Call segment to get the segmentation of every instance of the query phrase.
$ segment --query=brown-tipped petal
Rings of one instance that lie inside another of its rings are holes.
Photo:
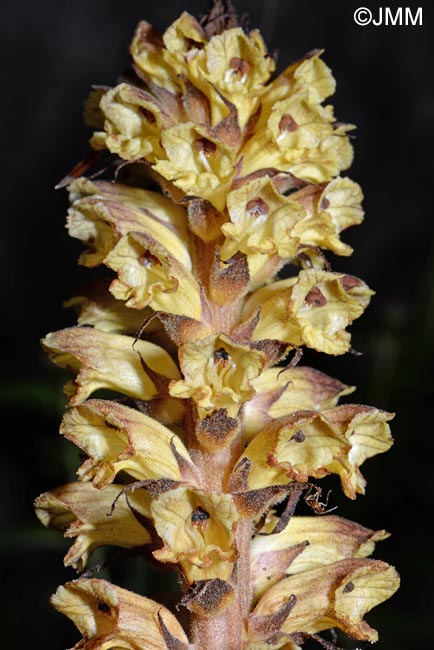
[[[151,512],[158,533],[164,543],[164,547],[154,552],[154,557],[163,562],[179,563],[189,583],[217,578],[229,580],[237,554],[233,530],[236,523],[240,518],[231,495],[197,490],[181,487],[165,492],[152,501]]]
[[[299,366],[297,367],[283,369],[278,367],[267,369],[253,382],[256,394],[245,406],[243,413],[243,423],[246,438],[248,442],[261,428],[266,420],[270,418],[278,418],[290,415],[299,410],[321,410],[335,406],[339,398],[354,391],[354,387],[350,387],[335,379],[313,368]]]
[[[255,311],[258,304],[262,304],[261,316],[254,333],[254,340],[270,337],[287,341],[295,345],[304,345],[325,353],[338,355],[347,352],[350,347],[350,335],[345,328],[362,314],[368,303],[373,292],[360,280],[342,274],[312,270],[302,270],[296,279],[292,278],[274,283],[256,292],[246,305],[244,316],[247,320]]]
[[[158,346],[145,341],[136,341],[131,337],[107,333],[87,327],[74,327],[48,334],[42,344],[52,361],[61,367],[77,373],[76,381],[66,383],[65,390],[70,398],[70,405],[76,405],[83,401],[94,391],[103,388],[107,388],[141,400],[150,400],[157,394],[154,384],[144,370],[140,358],[141,356],[150,368],[172,379],[179,378],[179,371],[167,352]]]
[[[166,641],[165,629],[188,648],[188,640],[179,622],[166,608],[154,601],[113,585],[104,580],[94,579],[79,579],[60,587],[52,597],[51,602],[56,609],[70,618],[83,636],[83,640],[77,646],[84,650],[147,650],[169,650]],[[164,622],[164,628],[161,627],[160,620]]]
[[[183,480],[182,472],[174,451],[187,463],[192,464],[188,453],[178,436],[157,421],[140,412],[113,401],[97,400],[88,400],[65,414],[61,428],[61,432],[84,451],[89,457],[78,471],[79,478],[84,481],[93,480],[95,486],[101,488],[112,482],[120,471],[125,471],[137,480],[156,479],[171,479],[176,481]]]
[[[311,634],[334,627],[338,627],[354,638],[374,642],[379,636],[363,619],[365,613],[391,596],[399,587],[399,578],[394,568],[381,561],[361,559],[346,559],[330,565],[300,573],[283,580],[265,592],[254,611],[254,616],[263,616],[278,612],[291,594],[295,595],[297,602],[282,627],[282,631],[288,634],[303,632]]]
[[[293,481],[306,481],[311,476],[320,478],[330,473],[342,473],[351,471],[348,455],[350,448],[348,441],[327,420],[322,414],[312,411],[298,411],[291,416],[270,421],[253,439],[247,447],[242,457],[251,460],[251,467],[248,479],[249,489],[256,489],[278,484],[283,485]]]
[[[253,541],[251,549],[252,565],[252,576],[256,584],[256,595],[261,595],[285,573],[293,575],[352,557],[360,558],[369,556],[374,550],[375,543],[389,537],[385,530],[373,531],[358,524],[338,516],[326,515],[321,517],[308,517],[292,516],[284,530],[278,534],[257,535]],[[283,562],[287,559],[289,560],[284,567]]]
[[[282,258],[290,258],[296,256],[299,243],[298,237],[292,234],[294,227],[306,214],[305,209],[298,203],[278,192],[270,178],[264,177],[253,180],[228,194],[228,208],[231,222],[223,225],[222,230],[226,238],[221,254],[222,259],[226,260],[239,251],[247,256],[252,277],[258,273],[260,267],[267,262],[269,256],[276,254]],[[256,253],[262,254],[257,257]]]
[[[183,264],[191,269],[191,262],[188,248],[189,242],[186,213],[182,207],[174,205],[170,200],[154,192],[101,181],[94,182],[80,178],[69,185],[70,195],[73,202],[68,214],[67,225],[71,236],[79,239],[90,248],[80,256],[79,262],[90,267],[100,265],[122,236],[132,231],[145,233],[158,240]]]
[[[359,470],[360,465],[367,459],[377,454],[386,452],[394,444],[388,423],[395,415],[369,406],[348,404],[328,410],[325,414],[327,418],[340,433],[345,436],[351,446],[349,460],[353,471],[349,475],[345,474],[341,475],[344,490],[347,495],[354,499],[356,493],[363,494],[366,482]]]
[[[173,255],[160,241],[142,232],[131,232],[122,238],[105,259],[106,265],[118,273],[118,279],[112,283],[110,290],[117,299],[126,300],[126,306],[141,310],[148,305],[153,309],[201,320],[202,308],[200,287],[187,266]]]
[[[148,493],[143,490],[130,494],[127,501],[124,494],[116,502],[116,507],[112,511],[112,505],[124,486],[111,484],[103,490],[99,490],[89,483],[75,483],[60,487],[39,496],[35,501],[36,515],[43,525],[62,531],[65,537],[76,539],[64,559],[65,566],[72,566],[82,572],[94,548],[104,545],[111,545],[127,548],[140,547],[151,542],[151,536],[140,521],[141,517],[150,519],[150,498]]]

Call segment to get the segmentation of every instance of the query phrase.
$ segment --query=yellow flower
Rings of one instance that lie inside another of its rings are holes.
[[[70,405],[79,404],[95,391],[102,388],[107,388],[141,400],[150,400],[158,395],[158,390],[141,362],[141,358],[145,361],[150,370],[169,379],[177,379],[180,375],[178,369],[167,352],[158,346],[146,341],[137,341],[133,349],[134,339],[131,337],[104,332],[91,328],[73,327],[48,334],[42,342],[44,348],[53,362],[59,366],[77,373],[76,380],[65,385],[65,392],[70,398]]]
[[[277,338],[296,345],[304,345],[329,354],[342,354],[348,351],[350,344],[350,334],[344,329],[354,320],[360,316],[368,304],[373,292],[359,279],[342,274],[311,270],[305,270],[300,272],[297,278],[291,278],[273,283],[255,292],[246,305],[243,317],[250,318],[261,305],[260,317],[252,339]]]
[[[200,320],[202,312],[201,294],[199,285],[188,268],[191,264],[190,257],[186,260],[182,254],[176,257],[171,250],[160,243],[163,237],[156,239],[144,232],[131,232],[122,238],[105,259],[106,265],[118,273],[118,279],[113,281],[110,290],[116,298],[126,301],[126,306],[141,310],[149,305],[152,309]],[[185,248],[182,253],[186,252]]]
[[[281,627],[281,632],[286,634],[305,633],[311,634],[334,627],[338,627],[351,636],[357,639],[374,642],[378,639],[377,632],[368,625],[363,619],[364,614],[391,596],[399,587],[399,578],[394,568],[381,561],[351,558],[299,573],[284,579],[266,591],[253,612],[253,616],[258,617],[267,616],[280,610],[286,603],[290,595],[294,595],[297,600],[290,614]]]
[[[243,159],[242,174],[246,175],[261,169],[273,168],[290,173],[296,177],[314,183],[321,183],[329,181],[341,171],[348,168],[352,161],[353,151],[345,132],[351,127],[340,125],[336,126],[331,106],[324,107],[319,104],[310,104],[308,91],[304,90],[289,98],[278,102],[273,105],[267,124],[261,129],[246,144],[240,153]]]
[[[91,181],[80,177],[69,186],[71,207],[68,213],[67,225],[70,235],[80,240],[90,248],[79,257],[80,264],[91,267],[101,264],[121,237],[131,232],[142,232],[158,240],[182,263],[191,270],[191,264],[186,212],[182,207],[174,205],[169,199],[155,192],[102,181]]]
[[[179,482],[184,476],[178,459],[185,465],[192,465],[189,455],[179,437],[154,419],[140,412],[113,401],[99,400],[88,400],[65,414],[60,432],[85,452],[89,457],[77,472],[80,480],[84,481],[93,480],[95,487],[102,488],[111,483],[119,472],[124,471],[137,480],[153,480],[168,479]]]
[[[355,388],[346,385],[312,368],[300,366],[283,370],[278,367],[265,369],[252,383],[256,393],[253,398],[246,403],[243,412],[243,430],[247,442],[260,431],[266,421],[290,415],[298,410],[322,410],[336,406],[339,398],[353,392]]]
[[[247,447],[242,458],[246,458],[251,462],[248,483],[250,489],[256,489],[276,484],[287,484],[293,480],[305,481],[310,477],[321,478],[331,472],[340,476],[343,490],[348,497],[354,499],[357,493],[363,493],[365,483],[358,467],[368,458],[387,450],[393,442],[387,422],[393,415],[370,407],[355,405],[343,405],[323,412],[309,411],[298,411],[289,416],[268,421]]]
[[[96,131],[91,140],[91,146],[96,150],[105,148],[127,160],[133,160],[144,158],[152,162],[161,154],[160,140],[162,129],[173,124],[173,120],[165,111],[163,105],[159,102],[149,93],[137,87],[123,83],[104,93],[100,101],[100,108],[104,116],[104,131]]]
[[[216,131],[207,126],[186,122],[163,130],[161,137],[161,142],[164,152],[158,158],[154,166],[155,171],[171,181],[188,195],[193,195],[208,200],[219,210],[223,210],[226,203],[226,195],[229,190],[230,183],[234,174],[235,150],[229,145],[220,140]]]
[[[179,650],[188,649],[188,640],[181,626],[174,616],[161,604],[115,586],[104,580],[94,579],[79,579],[58,588],[51,600],[53,606],[72,620],[84,638],[76,647],[85,650],[167,650],[168,636],[178,643]]]
[[[187,57],[188,69],[187,73],[195,85],[201,89],[209,98],[212,111],[212,124],[219,122],[227,111],[226,106],[213,89],[218,89],[225,99],[236,106],[239,125],[243,128],[258,106],[258,98],[264,91],[264,87],[275,68],[274,60],[267,54],[265,45],[257,29],[247,34],[240,27],[226,30],[221,34],[214,36],[203,47],[191,50]]]
[[[257,270],[265,264],[270,256],[277,255],[281,258],[289,258],[297,256],[299,240],[293,233],[295,226],[306,214],[304,208],[290,198],[285,197],[277,191],[272,181],[267,176],[254,180],[229,193],[227,201],[230,221],[222,226],[222,231],[226,238],[221,250],[220,255],[223,260],[227,260],[240,251],[248,256],[250,276],[253,280]]]
[[[180,563],[182,569],[189,582],[219,578],[223,580],[229,580],[237,554],[235,545],[234,528],[239,519],[239,515],[233,502],[231,495],[181,487],[162,494],[152,501],[151,511],[157,531],[165,546],[152,554],[160,561]]]
[[[353,225],[361,223],[364,214],[360,204],[363,198],[360,186],[347,178],[336,178],[325,186],[309,186],[293,194],[292,198],[300,203],[307,211],[306,217],[296,224],[294,228],[294,235],[299,237],[300,245],[314,246],[330,250],[338,255],[348,255],[352,254],[352,248],[340,240],[339,235],[341,231]]]
[[[210,336],[181,346],[179,353],[181,366],[185,379],[172,382],[170,386],[170,393],[173,397],[184,398],[192,398],[197,406],[199,417],[203,418],[218,409],[226,409],[229,417],[236,417],[243,403],[254,395],[252,381],[259,375],[265,364],[265,355],[258,351],[236,343],[224,334]]]
[[[390,535],[383,530],[375,532],[341,517],[330,515],[319,517],[293,516],[284,530],[276,534],[258,535],[253,539],[251,549],[251,573],[257,599],[270,587],[287,574],[293,575],[353,557],[362,558],[371,555],[374,550],[376,542],[386,538]]]
[[[36,514],[43,525],[62,531],[65,537],[76,539],[64,559],[65,566],[72,566],[80,571],[84,569],[92,552],[99,546],[110,545],[126,548],[140,547],[151,542],[151,537],[149,533],[138,520],[133,511],[146,518],[150,518],[150,495],[142,490],[128,496],[128,502],[123,494],[116,502],[116,506],[109,517],[113,503],[123,489],[122,485],[109,485],[103,490],[99,490],[89,483],[76,483],[63,486],[39,496],[35,501]]]

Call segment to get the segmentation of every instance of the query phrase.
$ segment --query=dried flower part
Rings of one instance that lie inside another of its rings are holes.
[[[180,347],[179,352],[181,368],[185,378],[171,383],[170,392],[171,396],[185,399],[192,398],[197,407],[200,419],[219,409],[226,409],[229,417],[236,417],[243,403],[255,394],[251,383],[260,373],[265,365],[266,359],[265,355],[261,352],[236,343],[230,338],[223,334],[209,336],[191,343],[187,343]]]
[[[297,345],[306,345],[319,351],[337,355],[347,352],[350,346],[350,335],[345,328],[361,315],[368,304],[373,292],[360,280],[347,275],[323,271],[305,270],[299,273],[298,277],[275,282],[255,292],[247,303],[244,312],[244,318],[248,319],[254,315],[258,307],[261,306],[260,316],[253,335],[253,339],[275,338]]]
[[[85,481],[92,480],[95,487],[102,488],[113,482],[119,472],[124,471],[136,480],[154,480],[169,479],[175,481],[182,481],[183,477],[181,460],[186,465],[193,465],[190,456],[178,436],[154,419],[140,412],[113,401],[91,399],[65,413],[61,427],[61,432],[65,437],[73,442],[89,456],[77,472],[80,480]]]
[[[252,383],[256,393],[254,397],[246,403],[243,413],[243,428],[246,440],[248,441],[261,430],[266,421],[287,416],[301,410],[323,410],[336,406],[339,398],[353,392],[355,388],[346,385],[312,368],[299,366],[292,368],[283,369],[278,367],[265,369]]]
[[[251,463],[248,479],[249,489],[258,489],[273,485],[287,484],[292,481],[307,481],[309,477],[321,478],[331,473],[339,475],[344,493],[350,498],[355,498],[357,493],[363,493],[364,482],[359,470],[359,465],[367,458],[388,449],[392,443],[387,423],[394,415],[369,407],[357,406],[348,407],[344,406],[327,410],[323,413],[314,411],[297,411],[293,415],[269,421],[248,445],[241,460],[246,459]],[[341,423],[339,427],[335,425],[335,420]]]
[[[112,545],[127,548],[141,547],[151,542],[151,536],[138,518],[150,518],[150,495],[144,491],[138,491],[128,496],[122,495],[118,498],[124,486],[111,484],[103,490],[99,490],[89,483],[75,483],[66,485],[40,495],[35,501],[36,514],[43,525],[64,532],[64,537],[76,539],[64,559],[65,566],[72,566],[80,572],[84,569],[92,552],[99,546]],[[116,507],[112,510],[112,505],[117,498]]]
[[[56,609],[70,618],[83,636],[83,640],[75,647],[84,650],[164,650],[171,649],[166,640],[170,637],[179,643],[178,648],[187,650],[188,640],[181,626],[174,616],[164,607],[156,602],[115,586],[104,580],[94,579],[80,579],[61,586],[53,596],[51,602]]]
[[[254,616],[264,616],[280,610],[291,594],[295,596],[297,600],[290,614],[281,627],[281,633],[290,634],[303,632],[310,634],[334,627],[338,627],[351,636],[357,639],[374,642],[378,639],[378,633],[363,620],[363,616],[374,607],[390,597],[399,587],[399,578],[394,568],[380,561],[354,558],[342,560],[332,564],[302,572],[284,579],[266,591],[253,612]]]
[[[181,487],[162,494],[152,501],[151,511],[157,531],[164,543],[163,548],[153,552],[154,556],[160,561],[179,563],[185,576],[190,583],[195,581],[216,579],[229,580],[237,554],[235,543],[234,528],[240,517],[230,494],[210,492]]]
[[[266,590],[287,574],[293,575],[321,567],[348,558],[363,558],[372,554],[376,543],[390,536],[385,530],[373,531],[341,517],[330,515],[319,517],[293,516],[285,528],[279,533],[271,534],[273,525],[262,529],[260,534],[253,539],[251,549],[251,571],[257,599],[263,595]]]
[[[191,266],[185,211],[165,197],[155,192],[101,181],[91,181],[80,177],[69,186],[72,205],[68,213],[67,225],[70,235],[80,240],[90,248],[80,256],[79,262],[86,266],[93,267],[102,263],[121,237],[131,232],[141,232],[158,241],[169,251],[171,255],[190,270]]]

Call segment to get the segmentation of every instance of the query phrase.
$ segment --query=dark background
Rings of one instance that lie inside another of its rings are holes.
[[[398,650],[433,647],[433,544],[428,532],[433,510],[433,378],[434,256],[431,206],[434,103],[432,39],[434,35],[432,3],[406,1],[413,10],[423,5],[423,26],[358,27],[353,21],[353,10],[362,3],[376,12],[378,4],[373,1],[270,0],[266,2],[239,0],[239,13],[249,12],[251,27],[260,27],[270,49],[280,50],[280,68],[318,46],[326,49],[325,58],[339,83],[334,102],[338,119],[358,124],[355,143],[356,158],[349,176],[361,183],[365,193],[366,222],[343,237],[356,248],[352,258],[333,261],[334,269],[348,271],[365,279],[378,292],[365,316],[353,326],[353,347],[364,352],[364,357],[345,356],[332,359],[312,354],[304,360],[359,388],[354,399],[398,412],[392,428],[396,442],[391,452],[366,462],[367,494],[353,502],[341,500],[336,489],[332,496],[341,504],[338,512],[373,528],[386,528],[394,534],[378,548],[376,556],[398,566],[404,584],[396,596],[367,617],[380,631],[379,650]],[[48,364],[37,340],[47,332],[73,323],[72,316],[62,310],[62,301],[72,295],[88,273],[75,265],[79,247],[65,232],[66,194],[52,187],[86,153],[88,133],[81,122],[81,103],[91,84],[112,84],[128,63],[128,45],[135,25],[141,17],[163,30],[185,9],[199,16],[207,7],[206,0],[151,2],[108,0],[26,0],[2,3],[1,38],[3,75],[1,111],[2,175],[2,302],[1,333],[3,373],[0,394],[2,406],[1,503],[1,539],[2,647],[9,650],[64,650],[80,638],[70,622],[50,609],[47,600],[58,584],[74,577],[74,572],[61,567],[65,544],[60,535],[43,530],[34,519],[31,500],[40,492],[73,479],[78,453],[56,435],[63,406],[62,390],[63,374]],[[116,568],[112,579],[145,590],[138,563]],[[362,647],[353,641],[348,648]]]

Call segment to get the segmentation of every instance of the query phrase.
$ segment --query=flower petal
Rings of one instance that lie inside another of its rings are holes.
[[[65,413],[61,428],[62,433],[90,456],[78,471],[79,479],[85,481],[92,480],[96,487],[101,488],[112,482],[120,471],[124,471],[137,480],[162,479],[182,480],[182,473],[173,449],[187,463],[192,464],[188,453],[178,436],[157,421],[140,412],[113,401],[97,400],[89,400]]]
[[[124,486],[111,484],[103,490],[99,490],[89,483],[75,483],[60,487],[39,496],[35,501],[36,514],[43,525],[63,531],[65,537],[76,539],[64,559],[65,566],[72,566],[82,572],[94,548],[104,545],[111,545],[127,548],[139,547],[151,543],[151,537],[147,530],[138,520],[135,514],[149,518],[150,514],[150,498],[148,493],[142,490],[131,494],[127,501],[124,494],[116,502],[116,506],[110,515],[112,505]]]
[[[177,367],[167,352],[158,346],[143,340],[137,341],[133,349],[134,339],[131,337],[103,332],[87,327],[74,327],[47,334],[42,344],[52,361],[57,365],[77,373],[76,381],[66,383],[65,391],[70,398],[70,405],[76,405],[83,401],[94,391],[103,388],[111,389],[141,400],[149,400],[157,395],[157,389],[140,362],[142,357],[150,369],[172,379],[176,379],[180,376]]]
[[[181,366],[185,379],[170,383],[170,393],[173,397],[184,398],[192,398],[196,404],[200,419],[218,409],[226,409],[229,417],[236,417],[242,404],[254,395],[252,380],[258,377],[266,362],[266,357],[262,352],[252,349],[247,346],[238,344],[224,334],[219,334],[185,344],[179,350]]]
[[[240,517],[230,494],[208,492],[182,487],[165,492],[152,501],[151,511],[157,531],[165,546],[152,554],[160,561],[179,563],[189,582],[219,578],[223,580],[229,580],[237,554],[233,529]]]
[[[72,620],[83,636],[83,641],[76,646],[84,650],[168,650],[161,623],[187,650],[188,640],[179,622],[167,609],[158,603],[111,584],[105,580],[93,579],[79,579],[58,588],[51,600],[53,606]]]
[[[391,596],[399,587],[399,578],[394,568],[381,561],[361,559],[345,559],[333,564],[303,572],[285,579],[269,589],[259,602],[254,611],[255,616],[263,616],[278,611],[292,593],[298,599],[293,609],[281,628],[282,632],[289,634],[303,632],[311,634],[334,627],[338,627],[351,636],[358,639],[375,642],[379,635],[362,619],[365,613]]]
[[[332,515],[326,515],[321,517],[293,516],[284,530],[276,534],[258,535],[252,541],[251,551],[252,565],[251,572],[255,585],[255,592],[259,597],[271,586],[275,583],[280,576],[273,573],[272,568],[272,557],[285,552],[291,561],[286,567],[286,573],[292,575],[318,568],[324,565],[331,564],[346,558],[356,557],[360,558],[369,556],[373,551],[376,542],[386,538],[390,535],[383,530],[375,532],[344,518]],[[270,569],[266,574],[258,569],[267,563],[268,556]],[[297,550],[301,546],[300,552],[293,557],[287,552],[292,549]]]

